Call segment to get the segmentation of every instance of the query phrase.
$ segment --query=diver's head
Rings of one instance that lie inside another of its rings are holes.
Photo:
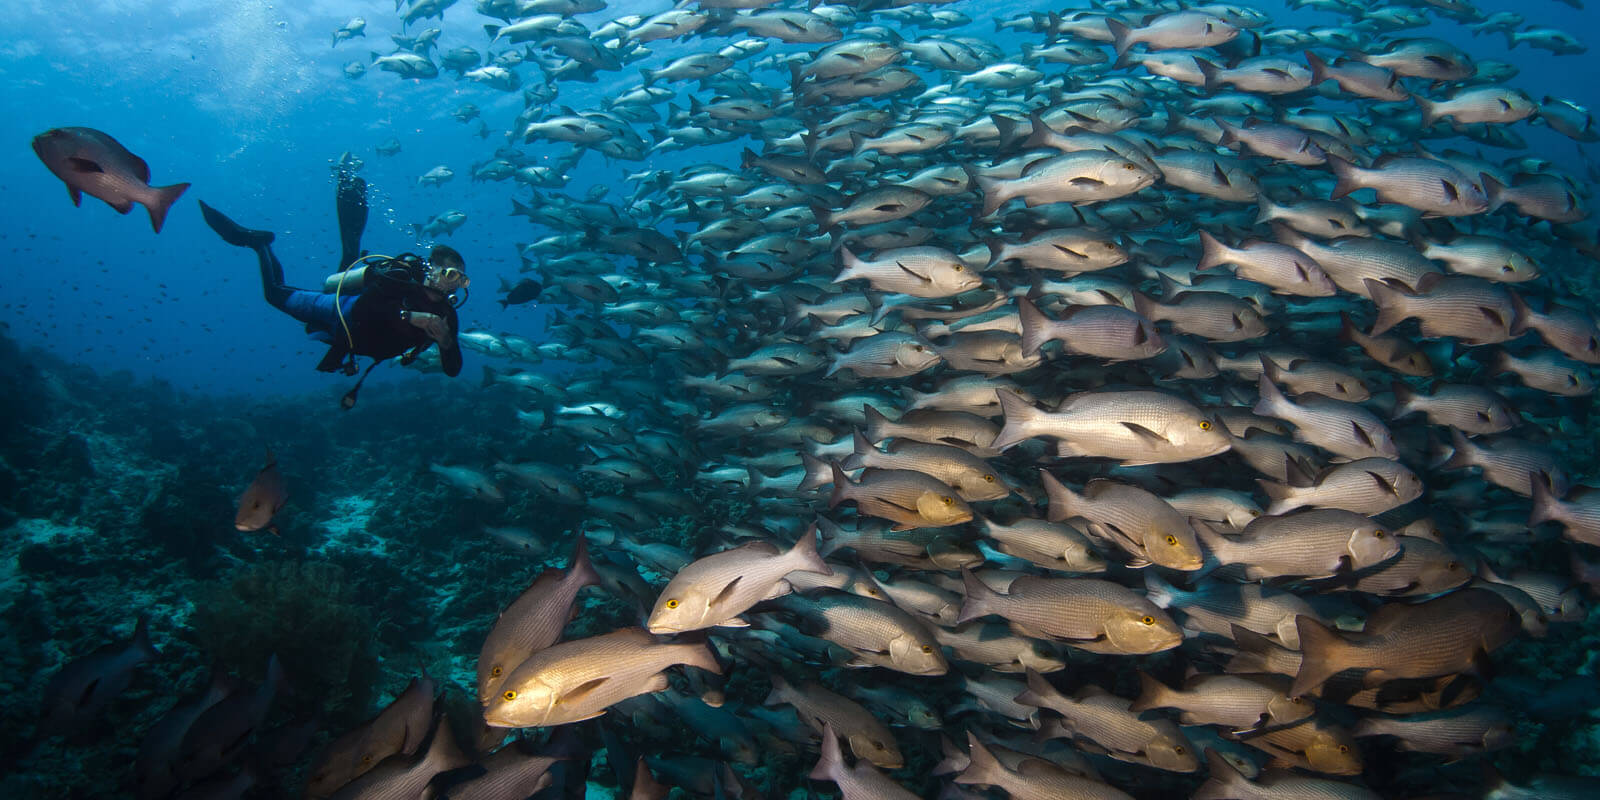
[[[432,250],[428,259],[428,268],[425,285],[429,288],[447,295],[457,290],[468,286],[470,281],[464,270],[464,258],[453,248],[443,245],[437,245]]]

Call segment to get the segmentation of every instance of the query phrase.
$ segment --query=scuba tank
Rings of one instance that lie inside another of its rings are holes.
[[[323,293],[352,295],[359,294],[372,282],[383,279],[395,280],[403,274],[413,282],[421,283],[426,273],[426,268],[420,257],[407,253],[396,257],[377,255],[366,255],[352,263],[348,268],[328,275],[322,287]]]
[[[330,274],[325,280],[322,289],[323,293],[359,294],[364,287],[369,266],[360,266]]]

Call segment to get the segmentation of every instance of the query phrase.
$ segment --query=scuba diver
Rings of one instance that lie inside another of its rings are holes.
[[[252,249],[258,257],[265,298],[270,305],[305,323],[307,332],[330,347],[316,369],[355,375],[357,355],[375,359],[341,403],[346,410],[354,406],[360,386],[377,363],[398,356],[402,365],[411,363],[427,348],[437,343],[443,372],[454,378],[462,368],[455,292],[469,285],[461,255],[450,246],[435,246],[426,260],[409,253],[391,257],[360,253],[360,240],[368,215],[365,180],[341,169],[336,197],[342,251],[339,270],[327,278],[320,292],[285,286],[282,266],[272,251],[273,232],[246,229],[202,201],[200,205],[207,224],[227,243]]]

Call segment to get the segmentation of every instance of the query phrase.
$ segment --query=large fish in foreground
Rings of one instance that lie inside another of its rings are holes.
[[[115,139],[100,131],[83,127],[54,128],[34,137],[32,146],[39,158],[67,187],[74,205],[79,206],[84,193],[102,200],[122,214],[128,214],[135,203],[146,206],[153,229],[158,234],[171,207],[191,184],[181,183],[160,187],[149,186],[150,170],[145,161],[129,151]]]

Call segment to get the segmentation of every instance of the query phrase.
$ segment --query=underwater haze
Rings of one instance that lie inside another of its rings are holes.
[[[13,0],[0,57],[8,214],[0,374],[0,797],[159,798],[1252,798],[1599,798],[1600,453],[1594,426],[1600,238],[1595,202],[1600,10],[1582,0],[919,2],[912,0],[440,0],[172,3]]]

